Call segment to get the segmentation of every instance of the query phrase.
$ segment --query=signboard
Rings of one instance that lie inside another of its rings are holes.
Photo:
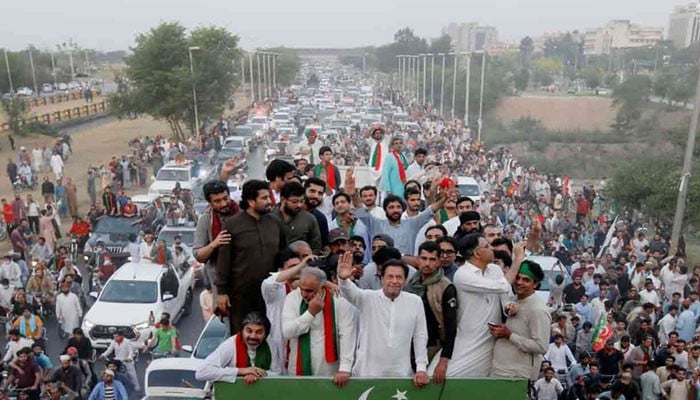
[[[389,378],[371,379],[351,378],[348,384],[342,388],[335,386],[331,378],[306,377],[302,378],[278,377],[267,377],[248,387],[241,378],[235,383],[216,382],[215,386],[214,399],[259,400],[298,399],[309,400],[465,400],[474,399],[523,400],[527,393],[527,380],[493,379],[466,379],[450,378],[445,384],[439,385],[432,383],[421,389],[416,388],[411,379]]]

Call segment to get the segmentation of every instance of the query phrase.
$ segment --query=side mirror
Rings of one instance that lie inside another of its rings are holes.
[[[94,291],[89,293],[89,297],[94,298],[92,299],[97,299],[98,295],[98,292]]]
[[[190,345],[184,345],[180,348],[184,351],[188,353],[193,353],[193,347]]]
[[[169,293],[165,293],[164,295],[163,293],[162,299],[163,301],[167,301],[166,302],[171,300],[174,299],[175,296],[174,295]]]

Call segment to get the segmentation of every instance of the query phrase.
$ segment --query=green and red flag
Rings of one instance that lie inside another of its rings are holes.
[[[592,350],[596,352],[604,348],[605,344],[607,340],[613,337],[613,332],[612,328],[608,323],[607,317],[607,313],[603,312],[600,317],[594,329],[593,335],[591,340]]]

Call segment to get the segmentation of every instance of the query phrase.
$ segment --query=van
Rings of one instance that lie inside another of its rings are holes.
[[[474,201],[481,200],[481,195],[478,184],[474,178],[465,176],[457,177],[457,187],[460,193],[460,196],[467,197]]]

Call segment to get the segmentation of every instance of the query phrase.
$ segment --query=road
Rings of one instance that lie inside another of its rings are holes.
[[[177,325],[180,336],[180,340],[183,345],[195,345],[197,340],[204,325],[201,309],[199,306],[199,298],[202,288],[197,288],[192,308],[192,312],[188,316],[181,318]],[[55,317],[49,317],[45,323],[47,330],[46,353],[55,365],[59,364],[58,357],[62,354],[65,347],[66,341],[61,339],[58,335],[58,326]],[[248,158],[248,174],[251,179],[264,179],[264,146],[259,146],[250,152]],[[146,359],[149,357],[140,357],[136,368],[142,388],[144,385],[143,381],[147,364]],[[98,361],[96,364],[96,372],[104,370],[104,362]],[[0,339],[0,349],[4,349],[7,339],[5,334]],[[138,399],[142,397],[130,392],[130,399]],[[81,264],[80,269],[84,276],[87,276],[86,271]],[[189,355],[184,352],[180,355],[185,357]],[[85,290],[87,293],[87,282],[85,282]]]

